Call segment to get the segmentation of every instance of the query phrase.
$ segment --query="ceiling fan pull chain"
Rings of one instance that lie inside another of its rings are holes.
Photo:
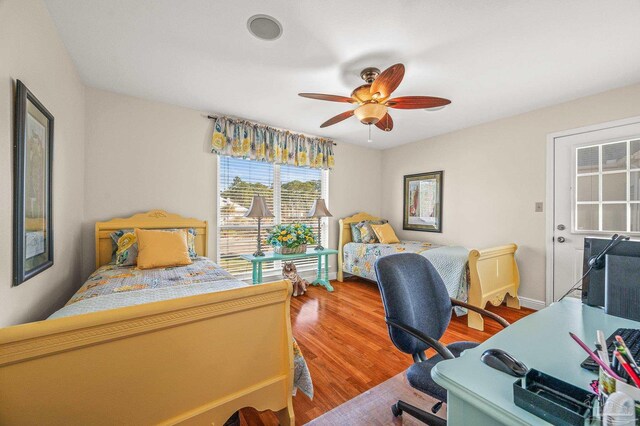
[[[371,124],[369,124],[368,127],[369,136],[368,139],[368,143],[372,143],[373,142],[371,138]]]

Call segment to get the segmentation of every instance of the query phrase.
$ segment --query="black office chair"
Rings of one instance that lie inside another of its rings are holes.
[[[446,346],[438,341],[446,330],[450,322],[453,306],[459,306],[475,311],[496,321],[505,327],[510,324],[500,316],[449,297],[447,290],[439,274],[430,262],[423,256],[413,253],[402,253],[382,257],[376,261],[375,268],[391,340],[398,349],[413,356],[414,364],[406,371],[407,379],[411,386],[440,401],[431,408],[432,413],[428,413],[403,401],[399,401],[391,407],[396,418],[404,412],[430,425],[446,425],[446,420],[435,415],[447,399],[447,391],[432,380],[431,371],[435,364],[444,359],[452,359],[459,356],[464,350],[478,346],[476,342],[456,342]],[[430,358],[426,358],[425,351],[431,347],[438,353]]]

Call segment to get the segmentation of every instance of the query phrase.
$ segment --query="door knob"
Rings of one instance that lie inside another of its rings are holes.
[[[564,243],[566,241],[565,237],[560,236],[560,237],[557,238],[557,241],[560,243]]]

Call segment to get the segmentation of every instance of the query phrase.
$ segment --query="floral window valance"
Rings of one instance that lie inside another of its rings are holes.
[[[214,121],[214,127],[211,145],[212,152],[221,155],[248,159],[273,163],[323,169],[332,169],[334,164],[333,141],[321,138],[311,137],[242,120],[225,117],[211,117]]]

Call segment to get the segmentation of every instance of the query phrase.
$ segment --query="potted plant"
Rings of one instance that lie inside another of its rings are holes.
[[[307,249],[307,244],[315,244],[314,232],[311,227],[305,224],[295,223],[296,224],[280,225],[274,226],[267,238],[267,242],[274,247],[274,252],[280,254],[294,254],[305,253]]]

